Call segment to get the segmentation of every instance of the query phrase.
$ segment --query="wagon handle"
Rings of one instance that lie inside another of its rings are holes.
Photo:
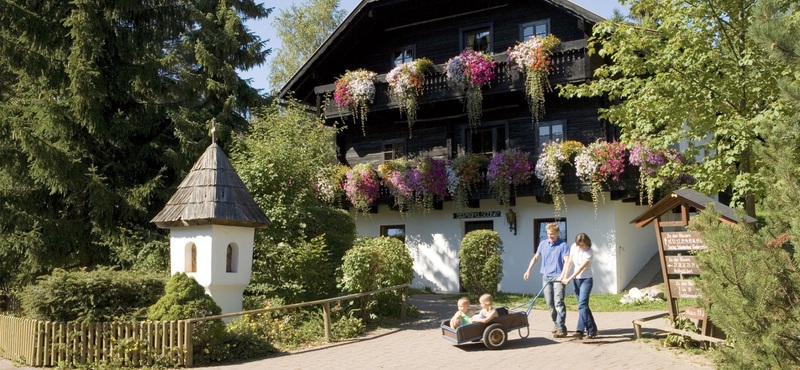
[[[545,283],[541,290],[534,296],[533,300],[524,303],[513,308],[511,309],[513,310],[527,305],[530,304],[526,311],[526,316],[529,315],[529,314],[532,309],[534,304],[537,299],[543,292],[546,286],[553,283],[554,282],[550,281],[546,283]]]

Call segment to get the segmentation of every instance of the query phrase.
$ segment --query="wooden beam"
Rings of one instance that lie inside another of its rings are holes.
[[[387,32],[399,29],[430,23],[453,18],[488,11],[501,8],[508,6],[507,4],[500,5],[486,8],[457,14],[443,17],[435,18],[423,21],[416,22],[399,26],[390,27],[383,30]]]
[[[480,199],[469,199],[467,202],[467,207],[470,208],[480,208]]]
[[[654,220],[654,225],[656,232],[657,241],[662,273],[668,305],[669,316],[673,319],[676,317],[677,312],[677,308],[675,304],[669,282],[669,279],[666,266],[666,261],[662,237],[661,225],[658,216]]]
[[[578,194],[577,192],[578,199],[584,201],[589,202],[593,202],[593,200],[591,194],[592,193],[580,192]]]
[[[553,204],[553,200],[551,195],[547,194],[546,195],[538,196],[535,197],[537,202],[542,203],[549,204]]]

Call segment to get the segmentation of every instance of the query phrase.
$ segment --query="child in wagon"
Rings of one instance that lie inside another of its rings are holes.
[[[477,315],[473,315],[473,311],[469,308],[470,302],[467,297],[462,297],[458,302],[458,310],[450,320],[450,326],[455,329],[462,325],[466,325],[472,323],[487,323],[499,315],[493,307],[493,302],[491,294],[484,294],[479,299],[482,309]]]
[[[474,313],[470,307],[470,302],[467,297],[463,297],[458,300],[457,307],[458,305],[458,310],[450,320],[450,326],[455,329],[462,325],[466,325],[470,323],[470,320],[474,314]]]

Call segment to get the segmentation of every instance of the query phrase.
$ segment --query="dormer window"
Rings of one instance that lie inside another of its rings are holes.
[[[492,158],[497,153],[506,149],[506,125],[496,125],[489,127],[481,127],[473,131],[470,135],[469,148],[470,152],[477,154],[482,154],[488,158]]]
[[[471,50],[489,53],[492,51],[492,26],[491,24],[467,29],[462,29],[461,34],[462,34],[461,41],[462,50],[470,49]]]
[[[542,37],[546,37],[550,32],[550,23],[549,19],[522,24],[520,27],[520,32],[521,34],[520,38],[523,42],[535,36]]]
[[[393,55],[393,59],[394,67],[396,67],[404,63],[410,62],[414,60],[415,54],[415,49],[414,45],[411,45],[395,50]]]

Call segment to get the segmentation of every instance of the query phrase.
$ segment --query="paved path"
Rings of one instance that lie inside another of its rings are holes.
[[[414,295],[410,300],[422,311],[420,320],[402,325],[398,328],[374,333],[367,338],[286,354],[280,354],[264,359],[242,363],[208,368],[219,370],[294,369],[327,369],[334,368],[349,369],[473,369],[562,368],[571,369],[713,369],[709,361],[672,350],[660,350],[653,344],[633,340],[632,319],[649,316],[650,312],[595,313],[600,334],[595,340],[553,339],[550,333],[552,325],[547,311],[532,311],[530,316],[531,330],[529,338],[520,338],[517,332],[510,333],[506,347],[498,351],[490,351],[478,343],[456,346],[441,337],[438,320],[449,317],[455,309],[455,303],[442,301],[442,295]],[[577,312],[568,312],[567,323],[569,328],[574,328],[577,320]],[[3,360],[0,364],[0,370],[12,369],[10,362]]]

